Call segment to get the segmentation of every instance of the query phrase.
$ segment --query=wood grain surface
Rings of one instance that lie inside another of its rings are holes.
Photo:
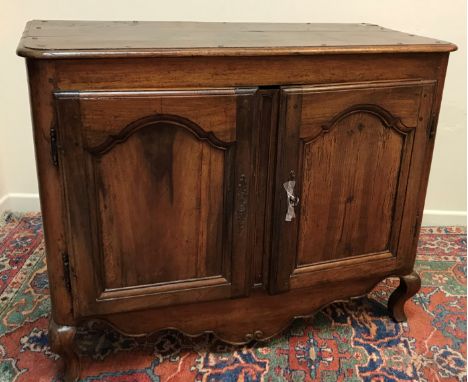
[[[67,382],[77,379],[79,365],[72,348],[76,326],[91,318],[105,320],[124,333],[141,336],[170,326],[191,335],[212,331],[225,341],[239,343],[272,337],[296,316],[306,316],[334,300],[365,294],[380,280],[391,275],[401,276],[402,284],[390,299],[390,313],[398,320],[405,320],[404,303],[419,287],[417,275],[412,274],[448,59],[456,45],[367,24],[284,24],[51,21],[30,21],[17,51],[27,59],[41,205],[43,214],[52,310],[51,328],[56,350],[68,361]],[[288,200],[282,183],[295,179],[295,195],[300,198],[295,220],[284,222]]]
[[[35,20],[28,23],[18,48],[18,54],[26,57],[45,58],[96,57],[173,56],[283,55],[296,54],[406,52],[445,52],[455,50],[456,45],[438,40],[395,31],[371,24],[259,23],[182,22],[108,21],[67,21]]]

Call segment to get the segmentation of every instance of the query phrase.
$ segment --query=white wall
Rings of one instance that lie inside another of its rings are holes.
[[[161,1],[151,0],[99,0],[62,1],[54,0],[0,0],[0,202],[6,195],[10,196],[0,208],[27,209],[37,207],[35,196],[37,189],[28,101],[26,72],[23,59],[15,56],[16,46],[26,21],[32,19],[148,20],[239,21],[278,22],[366,22],[378,24],[390,28],[450,41],[459,45],[459,51],[452,54],[449,66],[426,205],[425,223],[444,224],[462,224],[466,214],[466,0],[352,0],[234,0]]]

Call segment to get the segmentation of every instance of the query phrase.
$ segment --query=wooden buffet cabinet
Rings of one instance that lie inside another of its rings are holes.
[[[285,328],[294,317],[307,316],[334,300],[364,295],[387,276],[400,276],[401,283],[389,300],[389,313],[398,321],[406,319],[402,305],[419,290],[420,280],[413,268],[448,57],[457,47],[449,43],[389,30],[372,24],[264,24],[127,22],[29,21],[17,52],[27,58],[34,135],[52,304],[49,337],[52,348],[66,360],[66,380],[75,380],[79,375],[79,360],[72,346],[77,325],[88,319],[101,319],[127,335],[141,335],[173,327],[191,336],[210,331],[227,342],[239,344],[269,338]]]

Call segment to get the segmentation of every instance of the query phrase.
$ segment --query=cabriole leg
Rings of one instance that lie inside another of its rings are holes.
[[[59,355],[63,359],[64,367],[64,378],[65,382],[74,382],[78,380],[80,375],[80,364],[79,357],[75,350],[74,340],[76,333],[76,326],[69,326],[57,325],[51,317],[49,323],[49,328],[48,337],[51,350]]]
[[[408,320],[404,311],[404,306],[407,300],[413,296],[419,291],[421,284],[421,280],[418,274],[414,271],[408,275],[400,276],[400,283],[398,287],[392,294],[389,299],[388,304],[388,308],[390,316],[397,322],[402,322]]]

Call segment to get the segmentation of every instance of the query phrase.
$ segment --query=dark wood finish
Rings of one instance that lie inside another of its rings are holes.
[[[58,324],[73,323],[73,314],[72,297],[66,281],[68,277],[64,271],[66,269],[63,265],[63,256],[67,251],[65,235],[64,212],[62,205],[62,190],[60,186],[60,176],[51,158],[50,129],[53,128],[55,115],[51,107],[52,103],[52,93],[55,87],[52,80],[55,75],[55,68],[42,61],[27,61],[31,107],[31,112],[33,123],[33,135],[35,147],[36,167],[38,175],[39,191],[45,241],[47,265],[49,271],[48,275],[52,305],[52,317]]]
[[[248,298],[238,299],[222,300],[197,304],[187,304],[169,307],[95,317],[108,323],[121,333],[133,336],[145,336],[156,331],[166,328],[174,328],[190,336],[195,336],[205,333],[212,333],[218,338],[228,343],[239,345],[249,342],[252,334],[261,331],[262,335],[257,340],[265,341],[278,334],[289,326],[295,318],[310,317],[320,309],[328,305],[335,300],[344,300],[353,297],[360,297],[365,295],[389,274],[382,271],[378,276],[362,278],[351,283],[347,282],[337,282],[328,284],[324,294],[324,286],[319,284],[312,287],[293,290],[287,294],[266,294],[258,288],[254,290]],[[196,315],[197,319],[186,319]],[[225,317],[228,311],[229,318]]]
[[[425,129],[422,104],[432,97],[434,81],[404,82],[287,88],[283,88],[282,94],[275,197],[274,260],[271,265],[278,267],[271,280],[270,288],[274,292],[288,290],[293,284],[295,288],[308,285],[308,279],[318,269],[323,272],[339,268],[344,264],[359,273],[362,264],[385,259],[391,262],[393,256],[404,261],[407,252],[398,251],[398,246],[412,240],[411,236],[400,237],[402,217],[410,206],[406,201],[412,190],[407,188],[410,164],[414,167],[420,162],[411,159],[413,151],[423,146],[426,139],[422,136],[415,140],[415,129]],[[287,206],[283,184],[290,176],[291,171],[295,173],[295,193],[299,196],[300,204],[296,209],[297,218],[292,221],[285,221]],[[337,278],[353,276],[344,274],[333,276]]]
[[[404,310],[404,303],[408,300],[418,292],[421,286],[421,280],[418,274],[414,271],[408,275],[400,276],[400,283],[398,287],[392,294],[389,299],[388,303],[388,307],[389,313],[395,321],[400,322],[406,321],[407,317]]]
[[[274,182],[274,174],[273,170],[276,148],[278,101],[279,89],[259,90],[259,109],[262,113],[257,113],[258,137],[258,143],[254,163],[256,183],[254,206],[257,208],[255,218],[255,230],[253,233],[253,241],[254,279],[255,285],[260,287],[264,284],[267,285],[270,253],[270,238],[269,234],[271,227],[271,220],[273,193],[267,192],[264,198],[265,190],[271,190]]]
[[[256,88],[196,91],[122,92],[56,92],[58,139],[61,143],[58,158],[64,179],[63,184],[69,217],[69,244],[74,255],[70,258],[74,276],[72,286],[76,296],[75,315],[103,314],[180,303],[247,295],[250,289],[250,254],[249,233],[251,229],[249,186],[254,182],[251,164],[251,155],[256,147],[253,137],[257,132],[252,123]]]
[[[56,69],[55,81],[60,88],[76,90],[89,90],[89,83],[93,83],[93,90],[126,89],[197,88],[234,86],[247,87],[256,84],[270,87],[284,85],[345,83],[396,80],[435,79],[444,63],[444,54],[428,53],[398,54],[382,54],[317,55],[313,57],[305,56],[253,57],[249,56],[239,57],[146,58],[124,59],[106,58],[106,65],[102,65],[102,59],[76,60],[48,60]],[[95,70],[96,66],[100,67],[99,71]],[[122,82],[116,81],[118,77]]]
[[[52,351],[56,353],[60,354],[65,366],[63,376],[65,381],[74,381],[80,378],[80,358],[76,351],[74,343],[76,332],[76,327],[73,326],[57,325],[52,317],[49,321],[48,340]]]
[[[389,301],[389,313],[397,320],[405,320],[403,305],[419,288],[418,275],[412,274],[448,57],[455,45],[364,24],[277,24],[77,22],[30,21],[17,52],[27,58],[38,176],[44,224],[52,308],[50,331],[52,348],[65,359],[67,382],[78,378],[80,363],[72,349],[76,326],[89,319],[104,320],[124,334],[139,336],[173,327],[191,336],[210,331],[225,341],[238,344],[267,339],[284,329],[293,318],[306,316],[337,299],[362,296],[387,276],[399,276],[402,282]],[[288,200],[283,182],[296,181],[291,201],[297,203],[295,219],[285,222]]]

